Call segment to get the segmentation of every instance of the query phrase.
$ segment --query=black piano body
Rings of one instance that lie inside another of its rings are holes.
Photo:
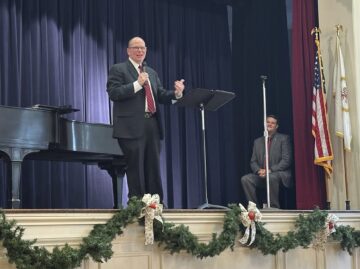
[[[7,162],[10,171],[8,179],[11,187],[11,198],[8,199],[8,208],[21,208],[20,192],[21,174],[22,163],[24,159],[81,162],[87,164],[97,164],[101,169],[105,169],[112,176],[114,199],[114,208],[120,208],[122,200],[122,184],[125,171],[125,163],[123,154],[116,140],[112,136],[112,126],[105,124],[94,124],[66,119],[61,115],[78,110],[61,107],[39,106],[36,108],[27,108],[4,106],[0,106],[0,155]]]

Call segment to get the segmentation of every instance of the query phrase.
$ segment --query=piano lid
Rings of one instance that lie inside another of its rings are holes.
[[[38,150],[56,150],[94,154],[107,154],[113,156],[122,156],[123,154],[118,144],[117,140],[112,137],[112,125],[96,123],[90,123],[71,120],[66,119],[60,116],[58,118],[54,110],[38,108],[24,108],[0,106],[0,148],[16,148]]]
[[[71,105],[53,106],[49,105],[35,104],[37,105],[33,105],[32,108],[37,109],[43,110],[54,111],[61,115],[66,114],[72,113],[74,112],[81,111],[78,109],[74,108],[73,109]]]

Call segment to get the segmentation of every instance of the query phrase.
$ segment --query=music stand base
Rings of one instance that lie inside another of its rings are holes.
[[[215,205],[207,203],[203,203],[205,204],[199,206],[198,209],[214,208],[221,209],[226,209],[226,210],[230,208],[223,206],[219,205]]]

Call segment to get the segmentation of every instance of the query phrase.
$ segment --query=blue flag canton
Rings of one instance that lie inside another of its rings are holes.
[[[318,55],[317,52],[315,57],[314,72],[314,85],[313,85],[318,91],[320,88],[320,84],[321,80],[320,73],[320,68]]]

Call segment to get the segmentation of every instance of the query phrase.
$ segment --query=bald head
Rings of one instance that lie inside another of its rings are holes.
[[[128,47],[132,47],[134,43],[139,42],[143,42],[145,45],[145,42],[142,38],[138,37],[135,37],[131,38],[128,42]]]

